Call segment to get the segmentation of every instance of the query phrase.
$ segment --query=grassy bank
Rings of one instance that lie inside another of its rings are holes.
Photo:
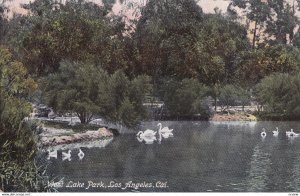
[[[256,115],[258,120],[261,121],[299,121],[300,119],[300,115],[295,115],[280,113],[274,113],[264,112],[260,112],[255,114]]]

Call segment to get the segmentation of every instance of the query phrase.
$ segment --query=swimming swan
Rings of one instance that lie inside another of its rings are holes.
[[[261,129],[263,130],[261,133],[262,138],[263,137],[266,137],[267,136],[266,129],[265,128]]]
[[[149,138],[154,137],[155,137],[155,136],[157,132],[153,131],[154,130],[147,129],[147,130],[143,132],[141,131],[140,130],[137,134],[137,137],[143,138],[147,137],[151,137]]]
[[[52,157],[56,159],[57,159],[57,150],[52,151],[48,150],[47,149],[48,153],[48,159],[47,157],[48,160]]]
[[[83,159],[85,155],[81,149],[79,147],[79,151],[78,156],[81,161]]]
[[[159,126],[160,127],[158,132],[163,134],[166,133],[172,133],[173,129],[170,129],[167,127],[162,128],[162,124],[160,123],[159,122],[157,126]]]
[[[273,136],[278,136],[279,132],[278,126],[277,128],[276,126],[276,130],[272,131],[273,132]]]
[[[147,130],[143,132],[141,131],[140,130],[137,134],[137,138],[139,142],[141,142],[145,141],[146,144],[153,144],[153,143],[156,139],[156,133],[158,133],[152,130],[147,129]]]
[[[299,134],[294,132],[292,128],[290,132],[287,132],[289,137],[298,137],[299,135]]]
[[[64,160],[68,159],[68,161],[71,161],[71,150],[68,150],[68,153],[62,152],[62,158],[63,162]]]

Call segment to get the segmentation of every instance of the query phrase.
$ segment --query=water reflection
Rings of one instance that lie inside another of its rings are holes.
[[[299,181],[300,173],[300,140],[294,139],[292,144],[284,132],[280,131],[278,137],[273,137],[272,132],[262,142],[260,133],[263,127],[267,130],[274,130],[274,126],[282,130],[299,127],[299,122],[259,122],[250,125],[237,123],[187,122],[164,122],[164,125],[174,128],[176,134],[172,139],[170,134],[156,134],[156,140],[137,138],[134,134],[122,135],[116,138],[105,148],[82,148],[85,155],[82,161],[63,162],[59,160],[51,159],[47,172],[59,178],[63,177],[67,180],[78,181],[101,181],[108,182],[112,180],[124,183],[130,181],[138,182],[149,181],[154,182],[158,180],[168,182],[168,188],[158,190],[154,188],[145,189],[141,188],[136,191],[173,191],[177,192],[186,191],[217,191],[224,192],[247,191],[278,191],[282,192],[299,191],[300,187]],[[143,124],[141,130],[148,128],[156,130],[158,122],[148,122]],[[106,189],[97,188],[89,191],[130,191],[132,190]],[[87,191],[80,189],[74,189],[62,188],[58,191]],[[141,145],[141,142],[156,144],[160,140],[165,145]]]
[[[268,178],[267,173],[269,169],[270,165],[270,154],[266,152],[262,149],[260,145],[257,145],[254,149],[254,151],[251,159],[250,166],[248,181],[248,191],[253,192],[261,191],[265,190]]]
[[[140,143],[145,142],[145,144],[152,144],[157,140],[157,136],[156,136],[158,133],[158,143],[161,144],[162,138],[167,139],[171,137],[174,137],[173,133],[173,129],[169,129],[169,127],[166,127],[162,128],[162,124],[158,122],[159,130],[156,132],[152,130],[148,129],[145,131],[144,132],[140,131],[137,134],[137,139]]]

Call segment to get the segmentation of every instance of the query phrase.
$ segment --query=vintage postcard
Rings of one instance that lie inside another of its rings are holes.
[[[298,195],[300,188],[300,0],[0,0],[0,191],[5,193],[118,192],[189,192],[240,193],[277,192]]]

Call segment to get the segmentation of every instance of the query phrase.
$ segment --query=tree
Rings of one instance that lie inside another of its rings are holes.
[[[32,3],[23,6],[29,10],[31,14],[23,17],[26,22],[19,27],[21,36],[19,36],[21,40],[21,44],[15,46],[19,50],[22,55],[22,60],[28,68],[30,72],[39,76],[43,76],[57,71],[62,60],[79,61],[86,61],[100,65],[105,69],[111,73],[118,69],[126,67],[127,59],[124,42],[126,40],[123,35],[125,24],[120,17],[114,16],[107,16],[111,8],[111,1],[105,1],[104,5],[100,6],[91,2],[86,2],[83,0],[67,0],[65,4],[60,4],[53,0],[37,0]]]
[[[237,12],[234,8],[235,7],[242,9],[247,19],[254,23],[254,29],[250,32],[254,34],[253,35],[252,47],[255,48],[259,40],[260,39],[264,39],[266,43],[273,44],[292,44],[299,33],[298,24],[299,26],[299,20],[297,11],[299,8],[299,0],[236,0],[231,0],[229,10]],[[258,36],[258,27],[262,34]]]
[[[298,30],[299,20],[299,19],[296,12],[299,5],[296,4],[296,0],[291,1],[285,0],[273,0],[268,2],[268,5],[272,11],[273,15],[272,16],[266,23],[266,27],[265,32],[267,36],[268,34],[268,42],[272,43],[281,44],[292,44],[294,40],[294,37]]]
[[[6,27],[7,23],[8,23],[6,14],[7,8],[4,3],[7,1],[5,0],[0,0],[0,45],[2,44],[4,36],[5,36],[6,32]]]
[[[204,18],[203,27],[199,30],[197,42],[196,43],[197,55],[199,62],[197,69],[198,75],[198,79],[203,83],[212,87],[219,84],[227,83],[231,83],[235,82],[235,73],[237,60],[242,52],[250,50],[250,45],[247,36],[247,32],[245,28],[239,24],[235,22],[233,22],[219,14],[212,15],[206,15]]]
[[[276,72],[285,73],[293,73],[298,71],[300,67],[299,60],[299,49],[291,46],[283,45],[276,45],[272,46],[266,45],[253,51],[243,52],[238,63],[238,68],[237,66],[236,74],[238,78],[241,85],[250,87],[250,88],[257,84],[264,77]]]
[[[251,101],[251,95],[250,90],[247,90],[241,87],[238,87],[237,89],[238,93],[237,91],[238,99],[238,103],[242,105],[242,109],[244,112],[244,109],[246,105],[250,105]]]
[[[264,29],[266,24],[266,21],[272,17],[271,12],[271,10],[266,1],[262,0],[231,0],[231,2],[229,5],[228,9],[236,13],[238,12],[234,10],[234,7],[237,7],[243,10],[247,19],[254,23],[254,29],[250,32],[253,34],[252,43],[252,48],[254,49],[258,40],[260,37],[258,34],[258,28]]]
[[[186,117],[190,118],[195,115],[199,114],[203,117],[209,117],[209,110],[205,107],[204,103],[204,99],[207,95],[207,91],[208,91],[207,87],[198,82],[196,79],[183,79],[182,81],[170,80],[165,84],[164,89],[165,89],[164,96],[164,103],[168,111],[170,116],[177,118]]]
[[[229,106],[235,106],[237,104],[238,96],[237,88],[235,86],[231,85],[226,85],[221,88],[220,93],[219,101],[220,105],[223,109],[225,106],[228,110]]]
[[[265,110],[272,113],[277,114],[281,114],[291,116],[300,116],[300,107],[299,103],[300,97],[300,93],[299,89],[300,85],[299,74],[293,75],[285,73],[280,73],[278,74],[273,74],[263,79],[257,86],[256,90],[259,101],[265,106]]]
[[[45,86],[45,99],[48,105],[52,107],[55,111],[64,112],[75,112],[83,124],[89,123],[95,116],[99,116],[109,121],[125,125],[129,127],[137,125],[145,116],[145,112],[142,106],[142,101],[145,95],[149,90],[149,79],[143,75],[133,80],[129,80],[127,76],[122,71],[118,71],[112,75],[109,74],[98,66],[92,64],[64,62],[61,65],[58,73],[50,75],[43,80],[43,86]]]
[[[138,22],[133,39],[137,47],[137,59],[138,63],[136,67],[136,73],[146,73],[153,76],[169,76],[181,78],[193,76],[197,75],[195,68],[198,64],[194,42],[195,44],[197,40],[197,33],[202,23],[203,17],[202,9],[198,6],[194,0],[177,0],[173,1],[165,0],[150,0],[144,8],[142,12],[142,16]]]

